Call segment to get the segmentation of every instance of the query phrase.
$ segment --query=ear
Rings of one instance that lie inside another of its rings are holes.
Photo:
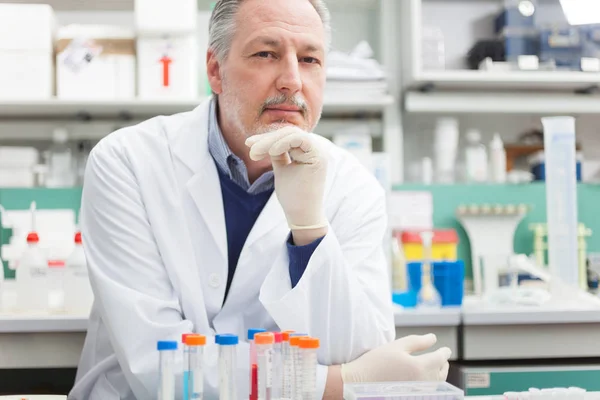
[[[218,61],[213,51],[209,50],[207,53],[207,72],[209,83],[214,94],[219,94],[222,92],[222,81],[221,66]]]

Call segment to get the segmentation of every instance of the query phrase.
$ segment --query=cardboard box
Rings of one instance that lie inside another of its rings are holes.
[[[138,68],[138,97],[144,99],[172,99],[183,100],[196,99],[198,95],[198,61],[197,38],[195,34],[180,36],[165,36],[161,38],[148,37],[140,37],[137,42]]]
[[[2,69],[0,76],[0,98],[14,100],[38,100],[52,98],[54,91],[54,70],[53,53],[56,24],[53,10],[50,6],[39,4],[0,4],[0,65]]]
[[[197,16],[198,12],[197,0],[135,0],[134,4],[135,22],[135,26],[138,34],[146,36],[150,35],[175,34],[189,34],[196,31]]]
[[[92,100],[131,99],[135,97],[136,50],[135,33],[131,30],[110,26],[88,25],[70,25],[59,30],[56,52],[57,84],[57,97],[64,99]]]

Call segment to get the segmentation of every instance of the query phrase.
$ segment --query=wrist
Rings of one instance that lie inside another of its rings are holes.
[[[292,237],[294,245],[299,246],[304,246],[309,244],[313,242],[318,239],[322,238],[326,235],[328,231],[328,226],[318,228],[310,229],[292,229]]]
[[[323,398],[325,400],[339,400],[343,399],[343,383],[341,373],[341,366],[337,365],[329,366],[328,369],[327,379],[324,393]]]

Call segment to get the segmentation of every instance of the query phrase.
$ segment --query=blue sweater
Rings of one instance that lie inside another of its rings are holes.
[[[274,191],[270,190],[255,194],[250,194],[234,182],[218,168],[223,200],[228,246],[228,273],[225,300],[229,291],[241,252],[245,242],[253,226]],[[298,283],[313,253],[323,238],[315,241],[305,246],[294,246],[291,233],[287,242],[289,261],[289,270],[292,289]]]

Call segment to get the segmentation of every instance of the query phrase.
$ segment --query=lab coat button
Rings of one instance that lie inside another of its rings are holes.
[[[213,273],[209,275],[209,285],[214,288],[218,288],[221,284],[221,280],[218,274],[214,273]]]

